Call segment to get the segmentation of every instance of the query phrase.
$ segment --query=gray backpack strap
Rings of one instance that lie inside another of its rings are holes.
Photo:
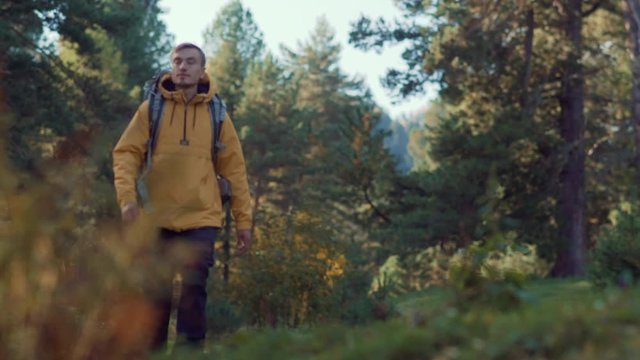
[[[145,179],[151,169],[153,153],[155,149],[164,111],[164,99],[158,88],[158,84],[165,72],[161,72],[154,77],[152,81],[145,86],[145,96],[148,102],[149,137],[147,141],[147,147],[144,161],[140,175],[136,182],[136,188],[142,204],[147,211],[152,211],[149,201],[149,195],[145,183]]]
[[[222,205],[224,205],[230,201],[231,197],[231,185],[229,181],[218,173],[217,160],[217,155],[218,151],[224,149],[225,145],[220,142],[221,127],[226,116],[226,105],[217,93],[209,103],[209,112],[211,117],[212,133],[212,143],[211,154],[213,163],[217,174],[216,175],[218,182],[219,191]]]
[[[149,139],[147,143],[147,150],[148,167],[152,166],[151,165],[150,160],[155,149],[160,128],[163,116],[164,108],[164,99],[159,91],[151,94],[149,101],[149,122],[150,126],[149,131]]]
[[[211,151],[212,155],[212,160],[216,166],[217,164],[217,152],[224,148],[224,144],[220,143],[220,137],[221,127],[224,120],[226,116],[226,106],[223,100],[216,93],[209,103],[210,113],[212,124],[212,130],[213,134],[212,139],[212,147]]]

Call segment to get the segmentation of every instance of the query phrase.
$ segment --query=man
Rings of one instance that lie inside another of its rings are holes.
[[[242,255],[251,248],[251,206],[244,159],[238,137],[231,120],[227,117],[221,124],[220,141],[224,146],[218,151],[216,165],[212,161],[212,124],[209,112],[209,102],[217,92],[205,71],[205,55],[199,47],[189,43],[184,43],[175,47],[171,54],[171,72],[160,79],[159,89],[164,99],[164,108],[150,170],[145,180],[152,210],[148,215],[160,229],[160,255],[166,258],[171,275],[155,300],[160,319],[152,345],[157,349],[166,343],[171,306],[171,282],[174,270],[182,274],[181,295],[177,311],[177,329],[180,340],[191,344],[202,345],[206,334],[205,307],[208,270],[213,262],[213,242],[222,223],[223,213],[216,173],[228,179],[232,189],[231,206],[237,229],[237,254]],[[141,104],[113,151],[115,184],[123,221],[128,224],[138,218],[142,211],[138,205],[135,183],[145,156],[149,132],[148,100]]]

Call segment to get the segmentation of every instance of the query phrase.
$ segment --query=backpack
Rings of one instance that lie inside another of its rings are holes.
[[[136,182],[137,191],[141,202],[145,209],[150,210],[149,197],[144,180],[151,169],[152,159],[153,153],[155,149],[164,109],[164,100],[158,86],[160,81],[165,74],[170,72],[164,69],[144,84],[144,100],[148,100],[149,128],[149,138],[147,142],[147,148],[141,173]],[[212,132],[212,150],[211,148],[212,162],[217,170],[217,152],[225,147],[220,141],[221,126],[226,115],[226,106],[217,93],[208,104],[211,118]],[[231,198],[231,184],[227,179],[217,174],[218,185],[220,192],[222,205],[225,205]]]

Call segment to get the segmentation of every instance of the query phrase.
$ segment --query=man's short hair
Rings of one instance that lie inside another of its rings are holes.
[[[191,43],[185,42],[186,43],[181,43],[174,47],[174,48],[171,53],[171,58],[173,58],[173,55],[178,51],[191,48],[197,50],[200,56],[202,65],[204,67],[206,63],[206,57],[202,49],[196,45]]]

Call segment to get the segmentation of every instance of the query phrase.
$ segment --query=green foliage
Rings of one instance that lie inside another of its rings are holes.
[[[302,327],[330,322],[342,322],[350,324],[362,324],[377,319],[385,319],[392,316],[394,312],[387,293],[381,288],[370,293],[371,274],[361,263],[366,260],[355,245],[348,249],[336,240],[333,230],[320,223],[320,219],[301,213],[284,218],[266,212],[255,235],[254,252],[236,261],[228,286],[216,282],[211,292],[209,315],[210,334],[215,336],[230,333],[242,326],[273,327]]]
[[[361,48],[380,49],[391,42],[409,44],[404,54],[407,71],[391,70],[385,83],[401,96],[420,91],[428,80],[439,83],[442,97],[423,115],[425,124],[408,131],[380,112],[363,82],[344,73],[339,66],[341,49],[327,20],[322,18],[309,38],[293,50],[284,48],[283,61],[264,53],[263,37],[252,16],[238,0],[230,2],[208,28],[204,46],[213,56],[208,70],[227,101],[243,142],[254,199],[256,252],[234,261],[229,285],[213,281],[208,314],[211,335],[222,340],[207,351],[226,358],[631,358],[638,351],[638,309],[632,298],[638,291],[597,293],[572,283],[527,283],[545,275],[555,247],[560,216],[557,212],[558,178],[572,148],[561,141],[561,80],[571,46],[561,30],[562,14],[544,2],[514,2],[495,7],[485,1],[406,1],[396,2],[406,17],[395,23],[362,19],[354,26],[353,41]],[[51,358],[144,357],[147,326],[135,327],[150,320],[148,301],[140,292],[147,272],[163,268],[159,259],[142,255],[151,247],[145,223],[126,231],[104,220],[118,216],[111,188],[109,149],[137,104],[138,85],[166,62],[170,47],[157,1],[57,1],[6,2],[0,15],[0,85],[16,118],[1,129],[13,164],[27,172],[8,167],[0,155],[0,307],[13,310],[0,318],[0,359],[9,354],[21,360],[51,353]],[[585,18],[583,63],[588,96],[585,101],[589,227],[593,231],[606,222],[611,209],[628,200],[633,127],[626,106],[631,74],[625,51],[626,39],[618,7],[607,1]],[[634,258],[637,215],[624,215],[616,226],[601,236],[592,255],[594,283],[631,285],[640,275]],[[412,154],[413,172],[398,174],[399,167],[407,171],[407,156],[394,158],[385,146],[397,154]],[[175,357],[196,358],[208,356],[175,349]],[[49,29],[61,36],[54,45],[50,40]],[[349,324],[324,328],[326,322]],[[371,323],[375,319],[392,319],[385,323]],[[534,30],[530,50],[527,36]],[[534,27],[527,20],[533,11]]]
[[[248,256],[239,260],[237,272],[231,280],[229,289],[231,300],[240,310],[248,324],[263,326],[296,326],[312,323],[327,318],[331,310],[330,301],[333,285],[343,274],[345,261],[344,257],[340,255],[340,248],[333,238],[332,231],[329,227],[318,222],[318,219],[302,212],[284,217],[273,215],[266,218],[255,235],[255,250]]]
[[[456,358],[461,359],[538,359],[542,358],[569,359],[634,358],[638,350],[638,330],[636,325],[640,315],[640,309],[637,304],[638,288],[626,293],[614,291],[598,293],[583,282],[552,281],[546,280],[526,286],[525,290],[532,292],[540,300],[528,306],[504,311],[498,307],[470,305],[476,311],[461,311],[449,301],[452,295],[435,290],[420,295],[418,302],[414,297],[406,307],[402,317],[385,323],[375,323],[364,327],[326,326],[305,330],[283,330],[242,331],[225,339],[210,350],[212,355],[228,359],[240,359],[258,357],[269,359],[291,358],[334,359]]]
[[[383,142],[388,133],[379,127],[382,115],[373,102],[370,93],[361,80],[347,76],[339,67],[340,45],[336,43],[334,31],[325,18],[320,18],[309,39],[300,43],[295,50],[285,49],[285,67],[292,75],[292,80],[296,87],[296,107],[301,110],[301,142],[306,145],[302,152],[305,163],[299,178],[303,191],[297,200],[296,206],[319,214],[328,222],[345,230],[340,235],[343,241],[355,240],[363,243],[371,240],[369,235],[377,226],[390,220],[380,207],[390,200],[386,197],[391,180],[395,175],[395,162],[386,149]]]
[[[374,320],[385,320],[395,315],[396,310],[392,301],[392,284],[385,282],[379,283],[377,287],[371,286],[373,278],[370,270],[366,266],[368,258],[356,244],[352,244],[346,254],[347,261],[345,268],[344,275],[339,279],[333,289],[332,307],[333,307],[333,318],[350,325],[360,325],[368,323]]]
[[[264,43],[262,33],[254,21],[251,11],[243,7],[241,2],[237,0],[232,0],[224,6],[216,16],[212,23],[204,32],[204,49],[209,55],[207,71],[211,78],[218,88],[219,92],[225,101],[230,115],[234,118],[235,113],[244,95],[245,90],[243,84],[252,64],[262,57],[264,50]]]
[[[160,261],[149,254],[149,239],[153,237],[145,222],[126,230],[111,221],[119,212],[115,204],[112,184],[110,150],[121,127],[132,114],[136,100],[129,95],[140,78],[146,79],[161,62],[156,59],[168,53],[166,38],[156,1],[134,2],[103,1],[96,3],[62,1],[4,2],[0,15],[0,44],[5,51],[0,55],[1,107],[10,110],[13,116],[11,121],[2,118],[0,202],[2,210],[0,249],[0,305],[14,310],[0,319],[0,358],[30,359],[92,358],[99,355],[104,358],[144,357],[148,347],[150,323],[154,316],[147,297],[140,291],[149,270],[161,275]]]
[[[383,319],[390,315],[389,309],[385,308],[388,306],[385,302],[386,299],[383,294],[379,299],[369,294],[371,280],[371,276],[368,272],[355,268],[346,270],[344,277],[339,278],[333,290],[332,299],[332,319],[348,324],[355,325],[367,323],[375,319]]]
[[[285,50],[285,61],[280,61],[271,54],[261,58],[260,32],[239,2],[230,2],[216,18],[213,26],[220,31],[209,32],[207,43],[215,51],[209,68],[224,97],[227,90],[235,103],[233,117],[241,138],[254,197],[254,215],[255,253],[234,262],[229,287],[221,291],[229,303],[218,306],[227,309],[218,326],[214,315],[212,332],[219,333],[230,323],[229,330],[235,329],[235,313],[239,314],[243,325],[297,327],[325,321],[344,321],[355,324],[390,316],[391,309],[382,293],[369,294],[371,281],[370,264],[372,251],[361,249],[370,239],[366,226],[380,221],[374,218],[376,202],[384,196],[386,183],[393,174],[394,163],[382,144],[387,132],[377,127],[381,116],[361,81],[347,77],[338,66],[340,48],[327,21],[321,20],[308,41],[295,50]],[[346,248],[352,248],[359,256],[340,255]]]
[[[110,11],[118,10],[121,17],[126,19],[126,26],[122,19],[117,23],[106,27],[117,47],[126,55],[123,60],[127,67],[126,89],[135,89],[142,86],[151,76],[168,67],[170,62],[169,54],[173,46],[174,39],[172,35],[167,32],[167,28],[161,16],[164,12],[160,6],[160,0],[148,0],[144,1],[135,1],[122,5],[115,2],[111,7]]]
[[[244,84],[246,91],[237,111],[236,120],[243,145],[243,151],[247,160],[247,169],[253,190],[253,196],[257,204],[254,210],[255,221],[260,219],[263,204],[274,207],[284,213],[298,201],[301,190],[301,177],[305,170],[303,154],[306,148],[303,125],[305,112],[295,106],[297,91],[281,64],[270,53],[264,60],[253,65],[250,70]]]
[[[419,291],[432,286],[441,286],[447,284],[450,262],[450,258],[455,250],[450,247],[443,247],[436,246],[429,247],[415,254],[409,255],[402,258],[397,255],[390,256],[380,268],[378,275],[374,281],[373,288],[377,288],[379,283],[387,283],[391,290],[392,295],[396,296],[415,291]]]
[[[402,257],[395,255],[389,257],[381,268],[371,288],[377,289],[379,284],[387,284],[392,296],[401,296],[405,294],[430,288],[434,286],[452,286],[461,290],[478,283],[511,281],[520,284],[527,281],[544,277],[548,273],[549,265],[538,257],[535,246],[531,245],[524,246],[510,245],[488,250],[486,245],[475,243],[464,249],[457,249],[451,244],[443,246],[437,246],[429,247],[417,253]],[[477,289],[479,293],[485,290]]]
[[[232,333],[240,328],[243,324],[243,319],[237,308],[235,308],[229,299],[229,295],[225,288],[224,284],[213,275],[209,282],[206,311],[207,327],[207,334],[211,337],[216,338],[224,334]]]
[[[377,210],[378,201],[383,201],[390,180],[394,175],[394,161],[384,147],[383,142],[388,133],[378,126],[382,116],[376,108],[362,82],[346,76],[338,66],[340,47],[335,41],[333,32],[326,20],[320,20],[310,39],[300,44],[297,50],[285,50],[285,60],[281,62],[270,54],[252,65],[244,82],[245,92],[235,116],[246,155],[250,181],[254,190],[254,225],[257,232],[269,226],[266,221],[277,217],[290,218],[302,213],[312,214],[319,224],[332,224],[335,230],[333,240],[345,245],[356,240],[358,248],[370,241],[369,228],[383,221],[385,215]],[[368,266],[373,250],[361,251],[368,260],[362,262],[362,268],[350,267],[344,276],[354,275]],[[309,233],[306,242],[325,242],[326,238]],[[368,288],[356,292],[366,294]]]
[[[409,23],[390,26],[389,22],[381,18],[375,22],[365,17],[361,17],[353,26],[350,36],[350,42],[358,48],[365,50],[373,49],[380,52],[386,43],[400,42],[407,41],[411,45],[404,51],[403,58],[407,64],[407,70],[401,71],[394,69],[388,70],[384,83],[388,87],[394,89],[403,96],[422,91],[429,75],[423,71],[424,60],[422,55],[427,52],[434,33],[417,25],[414,19],[423,16],[424,8],[420,0],[400,2],[397,5],[412,3],[416,6],[407,12],[407,18],[411,19]]]
[[[237,47],[239,53],[244,61],[244,70],[248,70],[247,66],[249,66],[252,60],[260,58],[264,49],[264,42],[262,33],[253,19],[253,15],[251,11],[243,7],[241,1],[235,0],[231,0],[224,6],[216,16],[212,23],[204,32],[205,52],[218,55],[225,43],[230,43]]]
[[[452,262],[449,272],[449,283],[454,289],[455,296],[454,301],[461,310],[468,310],[470,305],[487,306],[502,310],[506,310],[516,308],[524,304],[530,298],[529,294],[522,289],[528,274],[519,269],[509,269],[501,273],[488,259],[491,255],[495,256],[495,252],[490,250],[487,246],[475,246],[465,250]]]
[[[0,307],[13,309],[0,317],[0,357],[18,359],[49,359],[102,357],[107,358],[139,357],[147,352],[150,325],[154,316],[147,297],[140,290],[145,283],[148,291],[154,291],[154,287],[145,282],[150,271],[156,276],[162,273],[162,262],[149,253],[151,236],[147,224],[141,223],[125,231],[109,223],[99,225],[89,220],[96,218],[86,201],[95,190],[96,178],[82,167],[57,169],[64,172],[65,178],[62,182],[60,173],[49,171],[47,182],[34,182],[28,175],[8,165],[4,154],[0,151],[1,179],[0,186]],[[6,127],[3,115],[1,127]]]
[[[485,260],[483,270],[483,274],[488,277],[497,280],[505,280],[511,278],[522,278],[528,280],[544,278],[548,274],[549,268],[549,264],[539,257],[535,245],[527,244],[529,245],[512,245],[498,251],[490,252]]]
[[[157,59],[167,55],[169,49],[164,26],[157,18],[160,13],[156,1],[122,3],[105,0],[95,7],[85,2],[60,0],[49,2],[31,2],[27,5],[12,1],[4,5],[0,22],[6,28],[0,40],[4,49],[11,49],[0,60],[7,92],[8,105],[18,119],[9,129],[9,155],[16,165],[34,170],[43,155],[42,147],[53,143],[85,126],[103,127],[112,126],[114,119],[129,118],[135,105],[128,93],[159,66]],[[58,52],[52,42],[54,35],[59,36],[63,50]]]
[[[590,261],[589,278],[597,285],[603,287],[607,285],[616,285],[624,287],[637,283],[640,278],[640,244],[639,240],[640,234],[640,217],[637,211],[632,212],[624,212],[620,215],[616,224],[609,228],[603,229],[602,233],[598,238],[595,246],[590,255]]]
[[[559,195],[562,190],[575,188],[566,184],[566,164],[578,162],[571,158],[575,144],[565,139],[567,126],[560,128],[559,122],[568,111],[562,89],[577,88],[563,85],[563,75],[571,70],[573,44],[565,34],[566,13],[540,1],[511,3],[495,8],[483,1],[471,1],[462,5],[458,2],[445,0],[427,2],[413,0],[396,2],[404,17],[396,20],[360,18],[353,26],[349,41],[359,49],[380,51],[387,45],[402,45],[405,69],[388,71],[385,83],[399,98],[420,92],[427,83],[438,87],[440,97],[425,120],[425,127],[412,133],[409,146],[415,165],[415,173],[398,180],[391,195],[399,201],[383,210],[395,223],[384,231],[393,246],[390,252],[400,254],[409,247],[408,253],[432,244],[451,242],[464,246],[482,238],[486,231],[481,214],[488,205],[485,193],[487,179],[494,175],[502,191],[501,199],[490,210],[501,219],[503,229],[516,232],[518,243],[536,243],[540,255],[549,261],[554,258],[566,236],[558,236],[573,214],[561,209]],[[631,192],[632,127],[628,126],[628,108],[625,104],[630,95],[629,58],[624,54],[627,38],[618,3],[608,2],[584,14],[583,37],[584,66],[587,95],[584,102],[585,129],[583,142],[586,149],[586,179],[588,232],[592,240],[598,226],[605,223],[610,209],[617,207]]]

